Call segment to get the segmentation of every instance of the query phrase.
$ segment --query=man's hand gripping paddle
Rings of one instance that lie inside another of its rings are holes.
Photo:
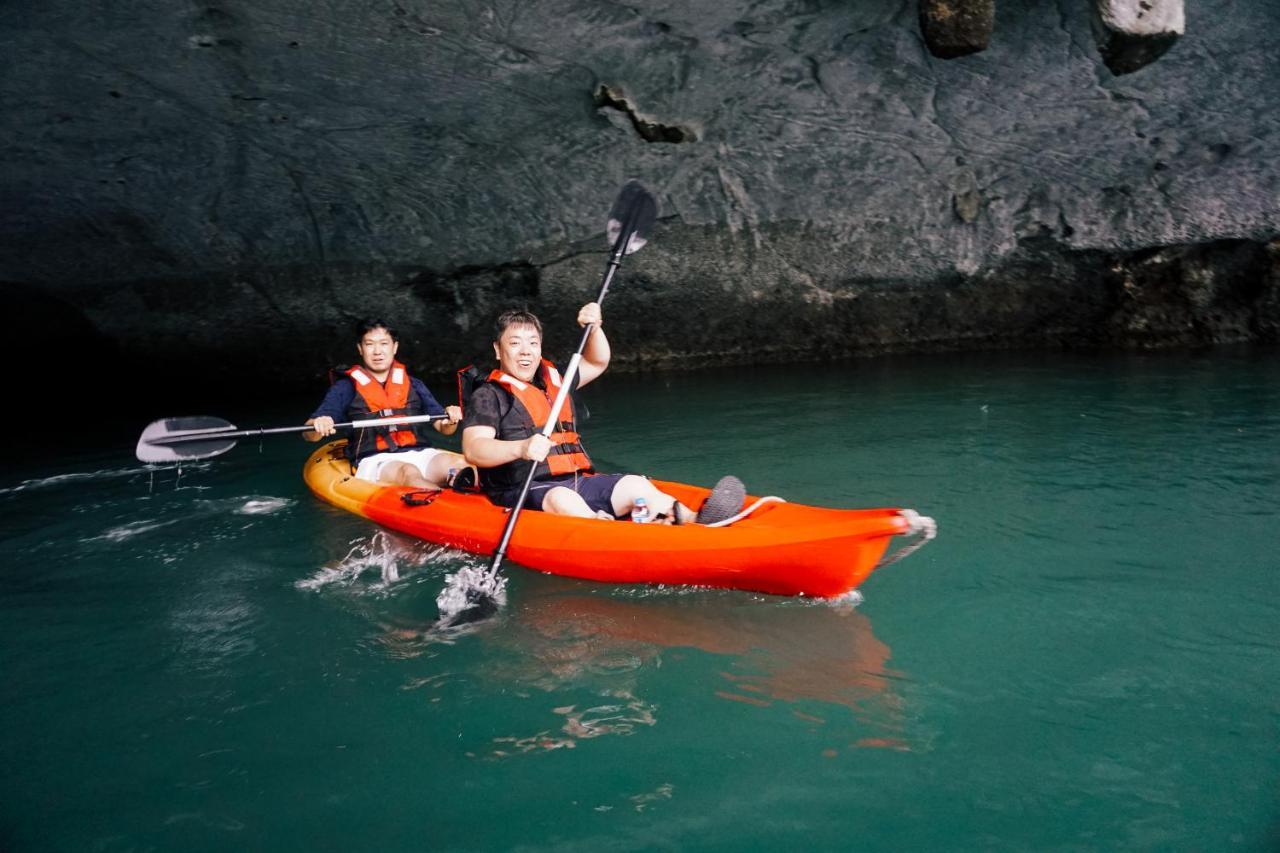
[[[496,612],[504,595],[498,574],[537,468],[535,463],[530,468],[518,500],[509,515],[503,533],[487,570],[482,571],[463,569],[451,577],[436,601],[441,611],[440,627],[449,628],[484,619]],[[643,248],[651,235],[657,214],[657,205],[652,195],[638,182],[630,181],[622,189],[610,212],[606,232],[611,251],[596,302],[603,303],[616,272],[625,256]],[[561,387],[552,405],[550,415],[541,432],[548,437],[554,431],[566,397],[575,383],[582,354],[596,325],[587,324],[577,350],[569,361]]]

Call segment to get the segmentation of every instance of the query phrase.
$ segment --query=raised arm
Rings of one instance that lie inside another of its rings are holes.
[[[585,385],[597,378],[606,370],[611,358],[611,350],[609,342],[602,328],[602,315],[600,305],[594,301],[581,307],[577,320],[580,326],[584,327],[590,324],[594,324],[593,332],[588,339],[579,364],[579,374],[578,387]]]

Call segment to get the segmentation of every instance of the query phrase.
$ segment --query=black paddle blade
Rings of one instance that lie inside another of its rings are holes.
[[[468,595],[468,603],[461,611],[441,616],[436,627],[445,630],[454,630],[490,620],[498,614],[500,607],[499,602],[490,596],[482,594]]]
[[[168,418],[153,422],[144,430],[136,446],[136,458],[145,463],[177,462],[203,459],[222,454],[233,448],[237,442],[233,439],[211,436],[204,440],[197,440],[171,445],[154,443],[160,440],[175,437],[190,433],[212,430],[234,431],[237,427],[222,419],[209,416],[193,416]]]
[[[493,566],[486,569],[474,566],[465,566],[446,578],[446,584],[437,597],[440,615],[435,627],[441,630],[453,630],[486,621],[496,615],[506,602],[505,581],[498,576],[497,571],[500,561],[496,556]]]
[[[631,254],[644,246],[651,235],[657,215],[657,204],[653,196],[638,181],[632,180],[623,187],[610,212],[606,230],[608,241],[616,250],[625,231],[630,230],[630,237],[626,245],[624,254]]]

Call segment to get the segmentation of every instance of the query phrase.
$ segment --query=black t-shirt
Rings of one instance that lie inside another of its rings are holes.
[[[501,440],[521,440],[532,434],[533,430],[519,430],[519,422],[528,419],[511,414],[515,399],[506,389],[493,382],[484,382],[475,389],[467,403],[461,427],[463,431],[474,426],[489,427],[495,429],[495,437]],[[518,460],[486,470],[480,478],[489,491],[499,491],[521,487],[532,462],[526,460]],[[540,370],[535,374],[532,384],[545,391],[546,386]],[[572,388],[576,389],[580,377],[575,374]],[[557,370],[563,375],[564,371],[557,365]]]
[[[460,428],[464,430],[473,426],[485,426],[495,429],[497,438],[504,440],[514,440],[502,435],[502,419],[510,409],[513,401],[512,395],[505,389],[493,382],[486,381],[477,386],[467,404],[463,420]],[[535,374],[532,384],[539,389],[547,390],[540,368]],[[581,374],[575,373],[571,390],[576,391]],[[560,365],[556,365],[557,370],[564,376],[564,370]]]

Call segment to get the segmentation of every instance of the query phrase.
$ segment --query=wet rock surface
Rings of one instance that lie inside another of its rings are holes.
[[[350,360],[350,325],[367,313],[395,319],[418,370],[443,371],[486,352],[490,321],[499,309],[519,303],[545,314],[551,344],[571,349],[575,307],[593,296],[605,263],[604,216],[624,180],[637,177],[657,194],[662,218],[652,244],[628,260],[604,310],[619,367],[797,359],[891,351],[1003,346],[1182,345],[1276,338],[1280,179],[1280,53],[1272,49],[1280,8],[1269,0],[1199,2],[1179,42],[1155,62],[1117,77],[1099,53],[1088,3],[999,4],[987,50],[942,61],[925,47],[916,3],[777,0],[765,3],[649,2],[623,6],[584,0],[470,5],[400,1],[336,7],[292,2],[128,5],[53,1],[33,7],[0,7],[4,135],[0,136],[0,283],[19,315],[61,330],[63,351],[80,347],[137,364],[201,371],[250,368],[277,382],[309,383],[331,362]]]

